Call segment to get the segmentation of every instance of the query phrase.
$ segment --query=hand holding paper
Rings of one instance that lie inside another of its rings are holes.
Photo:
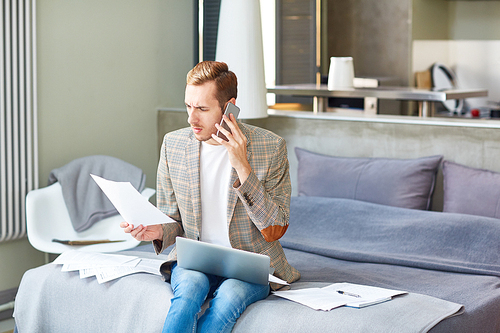
[[[91,176],[97,184],[103,191],[120,214],[128,223],[137,226],[141,225],[145,226],[168,223],[172,223],[176,221],[164,214],[152,204],[133,187],[130,182],[118,182],[107,180],[98,176],[90,174]]]

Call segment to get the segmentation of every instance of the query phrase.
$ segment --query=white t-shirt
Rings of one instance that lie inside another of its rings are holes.
[[[229,239],[227,217],[228,196],[230,184],[231,166],[227,149],[221,145],[212,145],[202,142],[200,156],[200,180],[201,202],[202,218],[201,241],[231,247]]]

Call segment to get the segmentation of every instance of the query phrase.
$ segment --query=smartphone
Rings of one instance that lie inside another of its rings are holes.
[[[239,107],[238,107],[232,103],[228,102],[225,110],[224,115],[226,115],[230,120],[230,118],[229,114],[233,114],[236,120],[238,116],[240,111]],[[225,119],[222,119],[220,125],[221,126],[228,131],[231,132],[229,128],[229,127],[224,120]],[[216,135],[221,138],[227,141],[228,141],[224,134],[218,130]]]

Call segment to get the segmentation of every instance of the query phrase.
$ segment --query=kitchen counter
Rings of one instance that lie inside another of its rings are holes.
[[[442,91],[437,91],[407,87],[392,87],[364,88],[357,88],[338,90],[328,90],[327,85],[323,84],[319,85],[315,84],[295,84],[291,85],[280,85],[266,88],[268,92],[280,95],[307,96],[314,97],[313,113],[326,111],[327,98],[332,97],[357,98],[365,98],[365,111],[371,114],[377,114],[377,99],[401,100],[422,101],[422,107],[419,113],[421,117],[430,117],[431,103],[436,102],[443,102],[447,100],[459,99],[488,96],[488,90],[484,89],[454,89]]]

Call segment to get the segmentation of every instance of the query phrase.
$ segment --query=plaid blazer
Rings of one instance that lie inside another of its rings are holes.
[[[244,183],[240,184],[236,171],[232,168],[227,209],[227,220],[231,247],[267,255],[271,258],[271,266],[275,269],[274,275],[290,283],[300,278],[300,273],[288,263],[278,239],[285,233],[288,226],[291,188],[286,146],[284,139],[269,131],[250,125],[239,123],[240,128],[247,139],[247,157],[253,171]],[[174,243],[176,235],[199,240],[201,232],[200,162],[200,144],[189,127],[165,134],[161,150],[157,176],[157,205],[160,210],[178,222],[163,225],[163,241],[153,241],[155,252],[159,253]],[[170,264],[176,260],[176,251],[175,246],[162,268],[163,276],[169,281],[170,273]]]

